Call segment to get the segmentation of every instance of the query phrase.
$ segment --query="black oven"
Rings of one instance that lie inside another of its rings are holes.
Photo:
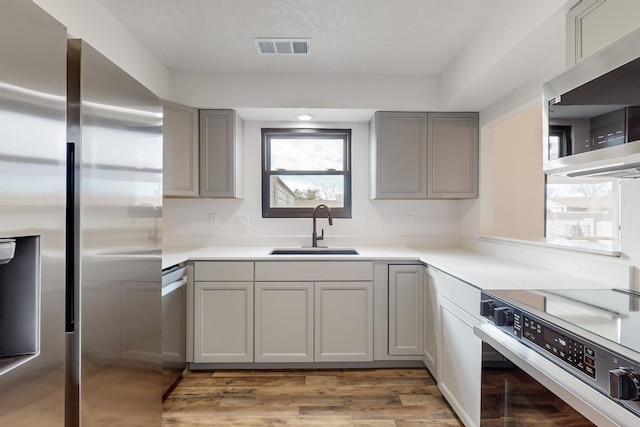
[[[475,333],[483,342],[481,421],[482,426],[629,426],[640,425],[640,355],[637,351],[640,296],[630,293],[611,290],[570,291],[497,291],[483,292],[479,311],[485,321],[475,328]]]

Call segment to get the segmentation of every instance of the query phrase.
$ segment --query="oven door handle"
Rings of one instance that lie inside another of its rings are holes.
[[[484,322],[474,327],[474,334],[528,374],[546,388],[562,399],[598,426],[623,426],[634,425],[638,422],[638,418],[592,387],[527,346],[507,334],[491,323]]]

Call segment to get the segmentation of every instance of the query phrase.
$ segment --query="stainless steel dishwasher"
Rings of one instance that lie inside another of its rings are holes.
[[[186,292],[187,276],[185,264],[180,264],[163,270],[162,275],[162,355],[163,377],[163,395],[167,395],[175,384],[180,378],[186,367]]]

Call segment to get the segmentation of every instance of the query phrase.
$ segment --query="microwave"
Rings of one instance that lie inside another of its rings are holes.
[[[640,48],[640,30],[590,57],[543,85],[543,168],[547,175],[587,176],[640,177]]]

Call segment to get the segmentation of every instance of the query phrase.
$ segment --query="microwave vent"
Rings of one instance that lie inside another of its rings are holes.
[[[618,178],[640,178],[640,161],[635,163],[616,165],[580,171],[571,172],[566,174],[569,177],[596,176]]]

